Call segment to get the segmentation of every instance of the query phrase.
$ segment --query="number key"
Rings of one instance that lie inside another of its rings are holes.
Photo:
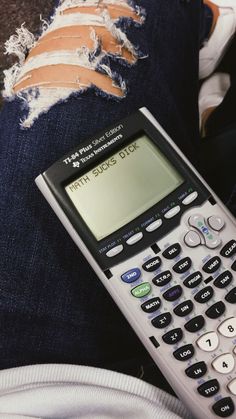
[[[222,374],[227,374],[231,372],[234,368],[235,363],[234,358],[231,353],[227,353],[217,357],[212,363],[213,368],[218,372]]]
[[[234,317],[232,317],[222,322],[218,328],[219,333],[224,336],[229,338],[234,337],[236,336],[236,318]]]
[[[213,351],[218,347],[219,341],[218,335],[214,332],[208,332],[201,336],[196,342],[200,349],[201,349],[204,351],[209,352]]]

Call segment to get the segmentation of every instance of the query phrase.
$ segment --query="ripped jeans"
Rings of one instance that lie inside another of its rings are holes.
[[[138,376],[165,389],[167,385],[136,336],[58,220],[35,186],[34,179],[69,150],[85,139],[143,106],[148,108],[178,145],[194,163],[198,144],[198,66],[201,2],[174,0],[90,1],[84,2],[77,0],[66,0],[61,2],[56,10],[56,18],[51,22],[43,24],[43,34],[38,43],[24,28],[18,31],[18,35],[7,44],[8,51],[18,54],[19,63],[6,73],[6,85],[5,94],[11,101],[6,101],[0,115],[0,168],[1,172],[0,193],[0,248],[1,252],[0,263],[0,369],[39,363],[62,363],[81,364],[107,368]],[[93,9],[97,2],[97,12]],[[79,27],[83,28],[82,36]]]

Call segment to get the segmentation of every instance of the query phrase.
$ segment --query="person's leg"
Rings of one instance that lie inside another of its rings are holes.
[[[198,140],[198,50],[201,1],[185,2],[178,0],[153,1],[141,0],[137,3],[146,10],[146,20],[142,26],[135,26],[132,21],[128,26],[121,22],[127,37],[148,57],[138,60],[133,67],[122,65],[110,57],[110,64],[113,71],[122,75],[127,85],[127,95],[122,99],[102,94],[92,87],[77,93],[57,104],[38,116],[30,128],[22,129],[19,122],[25,118],[24,101],[18,98],[6,103],[0,115],[0,167],[1,172],[0,195],[1,226],[0,243],[1,254],[0,263],[0,315],[1,369],[30,364],[55,362],[93,365],[117,370],[139,376],[144,369],[143,379],[165,387],[146,352],[85,260],[62,227],[34,184],[35,177],[77,144],[105,127],[143,106],[148,108],[187,155],[192,157]]]

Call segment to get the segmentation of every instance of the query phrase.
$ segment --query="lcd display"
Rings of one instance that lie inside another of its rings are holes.
[[[106,237],[134,219],[156,204],[173,191],[184,182],[182,177],[145,133],[135,140],[128,144],[117,152],[65,187],[65,189],[72,202],[92,233],[98,241]]]

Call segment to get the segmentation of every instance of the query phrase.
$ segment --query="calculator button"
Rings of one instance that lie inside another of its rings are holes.
[[[196,342],[200,349],[206,352],[210,352],[215,350],[218,347],[219,343],[219,339],[218,335],[214,332],[208,332],[201,336]]]
[[[167,327],[171,322],[172,318],[171,313],[167,312],[166,312],[154,318],[151,322],[154,327],[162,329],[163,328]]]
[[[185,257],[179,261],[173,266],[173,270],[177,273],[181,274],[185,272],[191,268],[192,262],[190,258],[189,257]]]
[[[227,270],[221,274],[215,279],[214,284],[216,287],[221,289],[227,287],[231,282],[233,278],[232,274],[231,272]]]
[[[131,283],[134,282],[140,278],[141,274],[141,272],[139,268],[135,268],[135,269],[130,270],[125,273],[122,275],[121,276],[122,281],[127,283]]]
[[[137,298],[141,298],[147,295],[151,292],[151,285],[147,282],[146,282],[139,285],[131,290],[132,295]]]
[[[147,232],[152,232],[159,228],[162,224],[162,220],[161,219],[157,219],[159,220],[156,220],[147,226],[146,229]]]
[[[217,393],[219,392],[220,386],[218,380],[214,379],[213,379],[204,383],[197,388],[199,394],[205,397],[209,397],[213,396]]]
[[[181,347],[176,350],[173,354],[176,359],[180,361],[185,361],[191,358],[194,354],[194,348],[192,344],[188,344],[186,345]]]
[[[115,247],[110,250],[106,253],[106,256],[110,258],[111,257],[113,257],[117,255],[123,251],[123,245],[119,245]]]
[[[190,378],[197,379],[198,379],[205,375],[207,371],[207,367],[205,362],[202,361],[192,365],[185,370],[186,375]]]
[[[161,266],[162,262],[159,256],[157,256],[150,259],[142,265],[142,267],[145,271],[149,272],[152,272],[156,270]]]
[[[185,198],[182,200],[182,204],[184,205],[188,205],[194,201],[198,196],[198,192],[196,191],[194,191]]]
[[[224,336],[227,337],[235,337],[236,335],[236,318],[234,317],[232,317],[222,322],[218,328],[219,333]]]
[[[173,259],[180,254],[181,250],[181,247],[179,243],[176,243],[170,246],[166,249],[165,250],[162,254],[166,259]]]
[[[230,240],[221,250],[220,252],[221,256],[228,258],[232,257],[236,252],[236,240]]]
[[[194,298],[197,302],[202,304],[207,302],[213,297],[214,291],[211,285],[200,290],[194,297]]]
[[[183,284],[188,288],[194,288],[198,286],[201,282],[202,280],[202,276],[201,272],[198,271],[190,275],[184,280]]]
[[[142,232],[138,232],[140,233],[135,234],[129,238],[126,242],[128,245],[132,245],[140,241],[143,237],[143,233]]]
[[[236,395],[236,379],[234,379],[228,384],[228,388],[230,392],[234,395]]]
[[[168,301],[174,301],[181,297],[183,291],[181,286],[177,285],[167,290],[163,295],[164,299]]]
[[[167,270],[159,274],[153,278],[152,282],[157,286],[161,287],[167,284],[171,281],[172,277],[172,276],[171,272]]]
[[[218,372],[222,374],[226,374],[230,373],[234,369],[235,363],[233,356],[229,353],[227,353],[217,357],[212,363],[213,368]]]
[[[177,328],[168,332],[164,335],[162,337],[163,341],[167,344],[173,345],[179,342],[183,337],[183,332],[181,328]]]
[[[189,218],[189,224],[191,227],[195,227],[204,238],[205,242],[205,244],[208,248],[213,249],[217,247],[221,244],[221,239],[215,233],[210,230],[206,224],[204,217],[198,214],[194,215]]]
[[[231,267],[232,270],[236,271],[236,262],[235,260]]]
[[[218,231],[219,231],[224,227],[225,223],[223,219],[219,216],[216,216],[214,215],[210,217],[209,216],[208,221],[207,219],[209,225],[213,230]]]
[[[221,259],[217,256],[216,256],[212,258],[205,263],[202,269],[203,269],[205,273],[211,274],[217,271],[219,268],[221,264]]]
[[[221,301],[219,301],[210,307],[205,313],[207,316],[208,317],[212,319],[215,319],[219,317],[224,313],[226,308],[225,304]]]
[[[181,208],[179,207],[181,206],[176,206],[174,207],[167,212],[166,212],[164,216],[166,219],[170,219],[172,218],[179,213]]]
[[[216,415],[220,417],[228,417],[232,415],[234,413],[235,409],[234,404],[231,398],[229,397],[225,397],[216,402],[212,407],[213,410]]]
[[[184,327],[185,327],[186,330],[192,333],[194,333],[198,331],[203,328],[205,324],[205,320],[203,316],[199,315],[197,316],[186,323]]]
[[[226,301],[232,304],[235,304],[236,302],[236,287],[234,287],[225,297]]]
[[[199,235],[196,231],[191,230],[185,235],[184,240],[184,241],[187,246],[192,248],[196,247],[201,244],[201,239]]]
[[[160,308],[161,304],[161,301],[159,297],[155,297],[147,301],[141,305],[142,310],[147,313],[151,313],[156,311]]]
[[[187,300],[183,302],[176,307],[175,306],[174,312],[177,316],[181,317],[185,317],[186,316],[192,312],[194,306],[192,301],[191,300]]]

